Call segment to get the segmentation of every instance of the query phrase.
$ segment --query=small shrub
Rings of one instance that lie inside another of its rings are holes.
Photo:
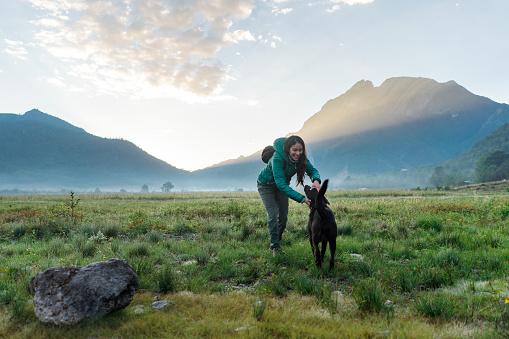
[[[338,225],[337,233],[338,231],[338,236],[344,235],[345,236],[351,236],[353,233],[353,227],[350,223],[346,222],[343,222]]]
[[[58,237],[51,240],[48,244],[47,248],[47,252],[49,256],[58,257],[65,251],[65,243],[63,239]]]
[[[194,229],[189,225],[186,223],[180,223],[176,225],[175,224],[174,231],[175,235],[179,235],[182,236],[187,234],[194,233]]]
[[[240,229],[239,240],[242,241],[246,241],[250,236],[251,235],[255,233],[255,229],[254,228],[250,223],[246,222],[241,224]]]
[[[163,240],[163,236],[160,232],[154,231],[152,231],[148,233],[147,238],[150,243],[158,243],[162,241]]]
[[[236,278],[236,282],[240,284],[250,284],[254,282],[260,275],[260,269],[259,264],[255,262],[249,261],[247,264],[243,265],[241,270],[239,273],[240,276]]]
[[[500,258],[495,257],[491,257],[487,259],[487,266],[490,271],[494,271],[499,270],[502,266],[502,262],[500,259]]]
[[[306,276],[300,275],[295,280],[296,289],[299,294],[304,295],[308,295],[314,292],[314,281]]]
[[[396,230],[398,235],[402,238],[406,238],[408,236],[409,230],[408,232],[408,227],[403,223],[399,222],[401,223],[397,223]]]
[[[266,302],[262,300],[257,299],[254,303],[253,306],[253,315],[256,320],[260,320],[265,310],[266,306]]]
[[[88,240],[88,238],[86,235],[82,234],[77,234],[79,235],[74,236],[72,240],[72,246],[74,250],[74,251],[78,252],[82,251],[86,244]]]
[[[163,293],[167,293],[176,291],[177,287],[177,277],[173,270],[172,266],[165,265],[160,271],[157,275],[156,280],[156,285],[159,292]]]
[[[149,249],[147,244],[145,243],[136,243],[130,247],[128,251],[128,256],[131,257],[138,257],[147,256],[149,253]]]
[[[202,265],[206,265],[210,260],[211,256],[211,252],[210,249],[206,248],[201,248],[197,250],[197,251],[194,255],[194,257],[198,263],[198,264]]]
[[[420,279],[420,284],[425,288],[431,288],[433,289],[441,287],[445,285],[450,281],[446,273],[443,269],[434,267],[425,267],[421,270]]]
[[[465,247],[465,246],[463,242],[461,234],[458,232],[453,232],[451,233],[441,234],[441,235],[437,237],[435,241],[438,246],[452,246],[461,249]]]
[[[221,238],[228,239],[231,237],[231,229],[229,225],[221,225],[219,228],[219,234]]]
[[[110,242],[111,250],[115,255],[118,255],[120,253],[121,247],[120,242],[116,240],[114,240]]]
[[[427,317],[433,318],[435,319],[439,318],[443,318],[447,320],[454,316],[453,304],[447,297],[447,296],[441,293],[432,293],[418,300],[415,305],[417,311]]]
[[[6,286],[0,286],[0,304],[9,304],[14,300],[15,296],[15,295],[10,287],[11,286],[4,285]]]
[[[230,199],[229,201],[227,213],[231,215],[238,219],[240,219],[244,212],[244,209],[238,201],[234,199]]]
[[[19,239],[20,238],[27,233],[27,229],[30,228],[26,225],[18,225],[12,230],[12,234],[15,239]]]
[[[88,241],[93,243],[100,244],[107,241],[108,240],[106,236],[101,232],[103,231],[98,231],[97,234],[93,235],[89,237]]]
[[[363,277],[367,277],[365,278],[371,277],[373,273],[373,269],[371,267],[367,262],[363,260],[359,260],[355,265],[355,271],[361,275]]]
[[[129,261],[129,263],[135,271],[139,278],[146,276],[148,276],[152,273],[154,268],[154,264],[152,260],[148,260],[145,258],[136,258]]]
[[[129,220],[128,227],[136,233],[139,234],[146,234],[151,228],[151,224],[149,218],[147,214],[141,211],[139,211],[134,213],[129,216]]]
[[[83,257],[92,257],[95,255],[97,246],[95,242],[87,241],[83,246],[81,250]]]
[[[500,211],[501,215],[501,219],[504,220],[506,220],[509,215],[509,208],[504,208],[504,209]],[[509,192],[509,187],[505,189],[507,190],[505,191]]]
[[[288,292],[289,288],[288,283],[288,279],[284,274],[280,275],[273,274],[272,276],[267,283],[267,285],[268,291],[279,297],[285,297]]]
[[[417,227],[427,230],[433,230],[437,232],[441,232],[443,228],[443,221],[440,217],[431,215],[425,215],[427,216],[422,216],[417,219]]]
[[[77,233],[82,234],[88,238],[88,237],[92,236],[97,233],[98,230],[97,227],[90,225],[79,225],[77,228]]]
[[[12,318],[18,321],[22,321],[26,319],[27,317],[27,307],[26,309],[27,304],[28,296],[24,293],[20,291],[13,299],[10,304],[12,308]]]
[[[418,283],[418,281],[412,272],[406,267],[402,267],[404,268],[399,269],[396,276],[396,282],[403,293],[404,292],[409,292],[413,291],[413,289],[417,287]]]
[[[105,226],[102,231],[103,234],[108,238],[114,238],[119,235],[120,231],[120,229],[118,225],[117,225],[112,224]]]
[[[494,236],[493,235],[489,237],[488,241],[489,245],[493,248],[497,248],[500,247],[501,243],[501,241],[500,237]]]
[[[369,279],[362,281],[354,287],[353,293],[353,297],[357,304],[359,308],[362,312],[379,312],[384,309],[385,305],[385,298],[382,287],[379,284],[375,279]]]
[[[321,281],[313,283],[313,292],[317,299],[320,305],[328,309],[331,314],[335,314],[337,312],[337,308],[338,300],[335,295],[333,297],[332,290],[332,286],[325,281]]]
[[[450,266],[458,266],[460,262],[460,254],[455,250],[449,248],[441,251],[436,255],[436,260],[437,264],[443,267]]]

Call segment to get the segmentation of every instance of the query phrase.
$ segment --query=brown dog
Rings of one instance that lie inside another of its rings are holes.
[[[334,258],[336,249],[337,225],[333,211],[326,204],[330,204],[324,196],[328,186],[328,180],[325,180],[319,191],[306,185],[304,189],[307,197],[311,200],[308,227],[308,233],[312,250],[314,255],[317,267],[321,267],[325,254],[327,246],[327,243],[329,243],[331,259],[330,260],[329,270],[334,267]],[[321,252],[318,246],[320,242],[322,243]]]

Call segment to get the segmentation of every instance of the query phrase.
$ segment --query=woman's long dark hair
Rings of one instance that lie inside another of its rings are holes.
[[[289,155],[291,147],[297,143],[301,144],[303,148],[303,152],[298,161],[296,166],[297,172],[297,187],[300,183],[304,187],[304,177],[306,172],[307,164],[307,158],[305,144],[301,137],[293,135],[286,138],[284,142],[284,152]]]

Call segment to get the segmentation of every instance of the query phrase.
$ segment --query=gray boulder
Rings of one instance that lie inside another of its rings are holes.
[[[30,279],[30,289],[33,296],[33,302],[35,314],[42,322],[60,325],[72,325],[81,321],[100,317],[124,308],[129,305],[132,300],[139,282],[135,272],[125,260],[117,259],[112,259],[105,262],[98,262],[82,267],[73,266],[69,267],[54,267],[38,273]]]

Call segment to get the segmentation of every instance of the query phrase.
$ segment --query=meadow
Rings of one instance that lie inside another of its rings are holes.
[[[509,315],[505,302],[509,295],[508,267],[509,251],[509,199],[507,192],[445,191],[328,191],[327,196],[338,222],[336,264],[334,270],[316,268],[306,232],[308,207],[291,201],[288,226],[283,236],[282,246],[287,255],[273,256],[270,251],[264,208],[257,193],[82,194],[17,196],[0,196],[0,338],[92,338],[239,337],[400,338],[459,338],[468,337],[489,338],[509,335]],[[44,325],[35,316],[29,291],[30,277],[50,267],[76,265],[81,266],[112,258],[123,258],[136,270],[140,284],[133,301],[127,308],[103,318],[67,327]],[[169,300],[174,304],[159,311],[150,308],[154,300]]]

